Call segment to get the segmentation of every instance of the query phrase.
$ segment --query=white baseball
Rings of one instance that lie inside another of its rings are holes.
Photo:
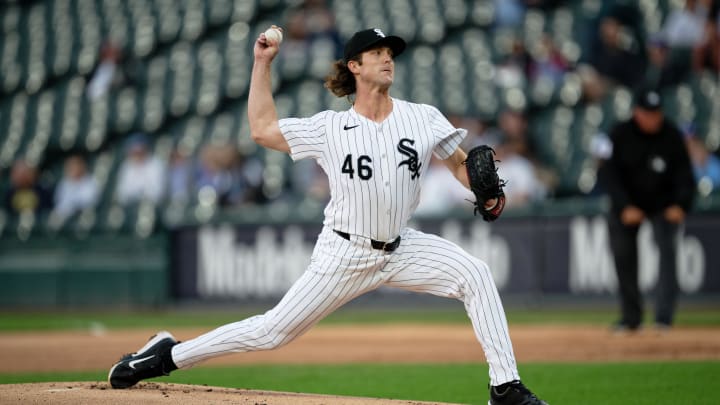
[[[283,38],[282,32],[280,29],[271,27],[267,29],[264,33],[265,36],[267,40],[274,41],[278,43],[279,44],[282,42]]]

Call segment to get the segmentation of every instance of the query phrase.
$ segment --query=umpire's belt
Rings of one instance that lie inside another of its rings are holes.
[[[386,242],[370,239],[371,245],[373,249],[382,250],[388,252],[392,252],[396,250],[400,244],[401,238],[399,235],[396,239],[390,242]],[[350,235],[349,233],[337,230],[332,230],[341,237],[347,240],[350,240]]]

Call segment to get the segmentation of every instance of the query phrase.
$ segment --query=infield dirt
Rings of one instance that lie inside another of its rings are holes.
[[[208,361],[205,365],[254,364],[395,363],[463,363],[484,361],[483,353],[469,325],[403,325],[337,325],[319,326],[289,345],[272,351],[234,354]],[[516,356],[519,362],[563,362],[665,360],[720,360],[720,328],[677,328],[665,333],[659,333],[649,330],[630,335],[614,335],[599,326],[519,325],[510,328]],[[0,385],[0,403],[42,403],[65,404],[98,403],[176,403],[297,404],[407,404],[416,402],[262,392],[211,387],[148,383],[131,390],[109,390],[106,383],[72,383]],[[0,373],[99,370],[107,369],[123,354],[138,349],[156,330],[94,330],[88,331],[60,332],[7,333],[0,335]],[[188,339],[206,331],[198,329],[180,329],[171,331],[180,340]]]

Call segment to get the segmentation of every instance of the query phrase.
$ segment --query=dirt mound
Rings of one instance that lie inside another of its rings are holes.
[[[107,383],[79,382],[58,382],[53,383],[17,384],[0,385],[0,404],[71,404],[75,405],[92,404],[126,404],[130,403],[145,404],[211,403],[259,405],[285,405],[338,404],[351,405],[370,404],[374,405],[437,404],[428,402],[321,395],[249,390],[204,386],[160,383],[141,383],[131,389],[121,390],[112,390]]]

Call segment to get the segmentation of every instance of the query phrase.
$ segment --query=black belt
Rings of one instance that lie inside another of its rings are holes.
[[[396,239],[390,242],[377,241],[372,239],[370,240],[372,248],[379,250],[382,250],[388,252],[392,252],[396,250],[400,244],[401,238],[399,235]],[[336,230],[332,230],[341,237],[347,240],[350,240],[350,234],[342,231]]]

